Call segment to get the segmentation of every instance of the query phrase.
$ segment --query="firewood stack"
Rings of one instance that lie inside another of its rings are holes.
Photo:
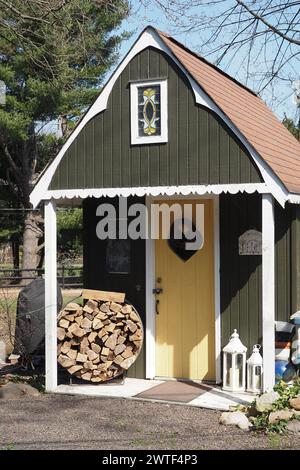
[[[125,302],[125,294],[100,291],[83,290],[83,298],[88,300],[83,307],[75,303],[69,303],[59,315],[57,332],[58,342],[58,362],[67,369],[70,374],[87,381],[96,383],[106,381],[123,373],[134,363],[141,349],[143,341],[143,328],[141,320],[133,306]]]

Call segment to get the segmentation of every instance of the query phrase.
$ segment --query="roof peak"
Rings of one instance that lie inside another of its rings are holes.
[[[148,25],[144,30],[145,32],[148,28],[153,30],[161,36],[166,38],[176,44],[187,52],[193,55],[199,60],[203,61],[209,66],[218,71],[218,72],[232,81],[236,84],[244,89],[256,97],[260,98],[258,94],[254,91],[239,81],[208,60],[195,51],[189,48],[169,34],[162,31],[158,29],[151,25]]]

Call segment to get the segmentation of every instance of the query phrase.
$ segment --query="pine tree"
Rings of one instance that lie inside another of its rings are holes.
[[[0,80],[5,83],[6,90],[5,101],[3,94],[0,98],[0,177],[2,184],[9,188],[11,200],[15,205],[26,209],[23,234],[23,269],[34,269],[39,263],[38,239],[42,236],[41,217],[31,210],[29,196],[38,175],[49,159],[57,153],[63,140],[45,133],[46,124],[59,118],[66,136],[79,117],[94,100],[99,92],[103,78],[115,60],[118,47],[124,36],[113,32],[128,14],[128,1],[120,0],[109,1],[102,0],[0,0]]]

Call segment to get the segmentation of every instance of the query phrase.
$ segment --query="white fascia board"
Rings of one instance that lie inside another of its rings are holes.
[[[191,76],[166,45],[155,30],[149,27],[143,33],[117,68],[97,99],[75,129],[54,160],[39,181],[33,190],[30,196],[30,201],[35,208],[41,200],[47,200],[52,197],[53,191],[48,191],[52,178],[58,166],[64,155],[85,125],[95,116],[106,109],[109,96],[116,81],[125,68],[134,57],[140,52],[146,48],[151,46],[166,53],[180,69],[187,78],[194,93],[196,103],[201,105],[215,112],[226,124],[243,144],[250,154],[260,171],[269,191],[283,207],[288,197],[288,192],[280,180],[263,160],[244,136]],[[78,190],[77,193],[82,191]]]

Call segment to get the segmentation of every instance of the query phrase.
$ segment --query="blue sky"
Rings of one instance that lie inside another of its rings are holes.
[[[154,6],[150,1],[151,7],[140,7],[138,12],[130,15],[128,19],[124,21],[120,30],[132,32],[132,36],[123,42],[120,49],[120,60],[125,56],[141,31],[149,24],[151,24],[161,30],[167,32],[191,49],[199,52],[201,45],[201,41],[205,38],[198,33],[183,33],[179,34],[175,32],[172,26],[159,8]],[[297,109],[292,97],[291,85],[280,82],[276,84],[276,93],[279,103],[275,103],[269,99],[270,95],[267,90],[262,97],[278,116],[282,120],[285,111],[289,117],[296,119],[297,113]],[[238,55],[235,58],[225,70],[225,71],[239,80],[254,90],[254,85],[250,82],[246,83],[246,77],[242,69],[239,65],[243,57]],[[132,1],[134,11],[139,3],[137,0]],[[259,64],[253,64],[253,68],[260,72]],[[295,79],[300,79],[300,69],[297,77],[295,75]],[[214,56],[207,59],[213,62]]]
[[[127,31],[133,33],[129,39],[122,42],[119,53],[120,61],[124,58],[138,36],[145,27],[150,24],[157,28],[170,34],[191,49],[199,52],[201,48],[201,42],[207,38],[205,34],[195,33],[176,33],[170,23],[161,10],[157,7],[153,6],[154,2],[148,1],[151,7],[145,8],[140,6],[139,0],[131,0],[133,13],[123,23],[118,32]],[[268,93],[264,93],[262,97],[273,110],[280,120],[282,119],[285,113],[296,121],[297,119],[297,109],[292,97],[291,85],[280,82],[276,86],[276,94],[281,104],[275,104],[269,100]],[[228,74],[233,76],[252,89],[256,88],[250,83],[246,83],[246,77],[239,65],[243,56],[238,54],[235,58],[225,70]],[[57,123],[50,123],[47,127],[47,132],[57,127]],[[103,80],[104,84],[117,65],[115,64]],[[295,75],[295,79],[300,79],[300,69]],[[253,64],[253,67],[259,72],[259,64]],[[206,57],[209,61],[213,62],[213,57]],[[224,0],[221,5],[222,5],[230,0]]]

